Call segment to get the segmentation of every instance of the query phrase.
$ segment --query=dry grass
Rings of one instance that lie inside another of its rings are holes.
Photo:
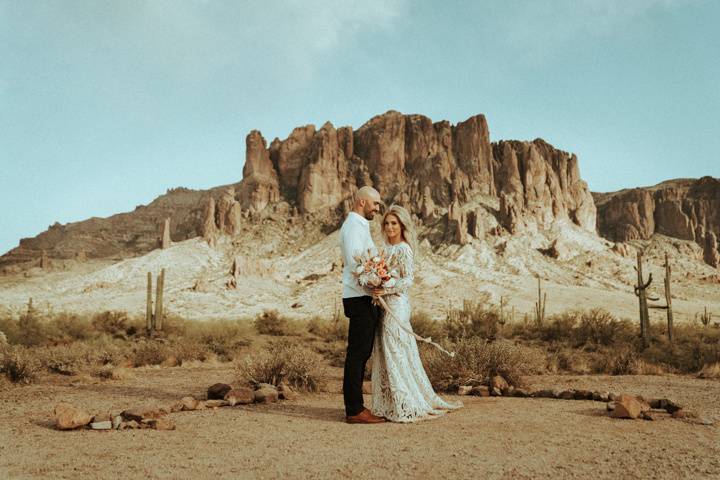
[[[430,346],[422,345],[421,356],[425,369],[432,384],[435,389],[445,391],[454,391],[461,385],[477,385],[486,383],[492,375],[502,375],[511,385],[520,386],[524,375],[543,373],[545,369],[545,356],[541,350],[517,344],[508,340],[500,340],[492,342],[476,337],[471,337],[460,340],[455,344],[446,346],[456,351],[456,356],[452,358]]]
[[[318,391],[326,374],[321,356],[310,349],[290,339],[283,339],[270,344],[266,349],[252,355],[244,357],[237,362],[237,371],[240,382],[253,384],[266,383],[277,385],[283,380],[296,389],[308,391]]]

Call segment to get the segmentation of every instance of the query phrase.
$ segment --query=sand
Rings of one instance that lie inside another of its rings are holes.
[[[540,376],[527,379],[534,387],[585,388],[672,398],[717,423],[713,426],[694,424],[664,416],[655,421],[609,419],[604,403],[537,399],[460,397],[466,407],[438,419],[412,424],[350,425],[344,423],[338,368],[324,393],[303,394],[297,399],[276,404],[228,407],[211,410],[170,414],[177,424],[176,431],[56,431],[49,418],[54,405],[62,400],[93,411],[116,411],[149,401],[168,402],[189,394],[201,397],[209,384],[235,378],[230,363],[189,367],[135,369],[132,379],[116,381],[77,377],[48,376],[35,385],[20,387],[0,384],[0,477],[5,478],[109,479],[114,478],[171,479],[180,478],[441,478],[720,478],[720,382],[681,376]]]

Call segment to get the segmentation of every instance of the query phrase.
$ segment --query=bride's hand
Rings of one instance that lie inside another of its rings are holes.
[[[386,293],[384,288],[380,287],[376,287],[372,289],[372,292],[374,296],[382,296]]]

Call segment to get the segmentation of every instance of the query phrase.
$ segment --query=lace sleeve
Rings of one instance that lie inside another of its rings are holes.
[[[399,246],[396,255],[400,275],[394,287],[385,289],[388,294],[407,294],[408,290],[413,283],[414,279],[413,260],[413,253],[411,248],[407,244]]]

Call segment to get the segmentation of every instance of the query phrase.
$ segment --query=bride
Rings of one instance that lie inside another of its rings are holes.
[[[446,402],[435,393],[420,360],[416,339],[409,332],[413,331],[410,323],[411,309],[408,297],[408,290],[413,282],[413,258],[417,248],[417,240],[412,220],[407,210],[401,206],[393,205],[386,212],[382,221],[382,229],[386,253],[396,257],[401,276],[392,288],[373,290],[373,294],[383,296],[392,314],[384,312],[374,340],[372,371],[372,413],[395,422],[412,422],[423,419],[436,417],[448,411],[462,407],[462,403]]]

